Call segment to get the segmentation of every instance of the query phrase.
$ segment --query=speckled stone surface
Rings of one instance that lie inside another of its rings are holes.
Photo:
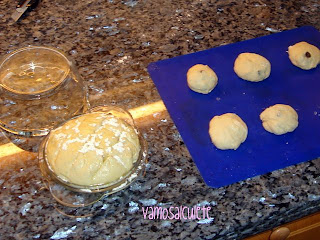
[[[9,137],[15,144],[29,151],[12,154],[1,153],[0,164],[0,238],[5,239],[156,239],[241,239],[320,210],[320,160],[313,160],[217,189],[211,189],[204,184],[180,136],[166,111],[146,116],[140,127],[149,145],[149,161],[146,174],[128,188],[112,195],[95,204],[89,211],[94,212],[95,216],[84,218],[72,218],[62,215],[55,209],[56,205],[49,192],[43,188],[40,171],[38,167],[36,153],[41,138],[28,139]],[[160,1],[142,0],[85,0],[73,1],[57,0],[53,1],[43,0],[36,10],[19,23],[11,25],[10,17],[16,1],[2,0],[0,4],[0,55],[27,45],[44,45],[60,48],[74,59],[88,87],[92,106],[107,104],[133,108],[162,100],[146,70],[148,64],[155,61],[269,34],[310,24],[320,30],[320,6],[318,0],[274,1],[254,1],[164,0]],[[142,207],[153,206],[169,207],[182,205],[191,207],[197,204],[201,206],[211,206],[210,221],[184,220],[149,220],[143,218]],[[2,132],[0,138],[0,149],[9,142]]]

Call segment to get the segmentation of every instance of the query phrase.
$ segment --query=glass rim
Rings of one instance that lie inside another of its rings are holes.
[[[65,61],[66,65],[68,65],[67,71],[65,71],[63,77],[62,75],[61,80],[58,81],[53,85],[47,89],[42,90],[33,92],[27,92],[19,91],[9,87],[7,84],[3,84],[2,80],[1,82],[0,80],[0,86],[5,90],[11,93],[12,94],[24,96],[37,97],[41,95],[49,93],[65,82],[66,78],[70,72],[71,61],[67,56],[65,53],[58,49],[53,47],[43,46],[35,46],[31,45],[29,46],[20,48],[13,51],[5,55],[1,60],[0,65],[0,69],[2,68],[4,64],[8,62],[15,55],[25,51],[32,50],[41,49],[51,51],[63,58]]]
[[[52,130],[57,127],[54,125],[49,126],[36,129],[37,128],[15,128],[8,126],[8,124],[0,119],[0,128],[6,131],[6,132],[20,136],[31,137],[41,137],[45,136],[49,134],[51,130]],[[79,108],[73,115],[76,115],[73,117],[77,117],[82,110],[86,108],[85,104]]]

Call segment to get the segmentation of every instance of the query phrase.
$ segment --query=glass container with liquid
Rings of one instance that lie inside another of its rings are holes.
[[[84,113],[89,107],[87,94],[87,90],[73,62],[63,53],[56,49],[48,47],[29,46],[29,47],[22,48],[8,54],[0,61],[0,127],[9,132],[14,134],[26,136],[39,136],[46,135],[51,129],[74,116]]]

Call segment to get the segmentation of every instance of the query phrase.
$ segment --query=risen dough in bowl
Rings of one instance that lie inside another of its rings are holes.
[[[291,106],[282,104],[276,104],[266,109],[260,114],[260,118],[262,121],[263,126],[266,131],[279,135],[285,134],[285,133],[294,131],[297,128],[298,124],[298,115],[297,113]]]
[[[260,55],[253,53],[241,53],[237,58],[235,61],[234,66],[234,70],[237,75],[241,78],[248,81],[254,82],[258,82],[263,80],[269,77],[271,70],[271,65],[269,61],[264,57]]]
[[[46,148],[46,156],[49,166],[54,173],[60,178],[74,184],[86,186],[111,183],[117,180],[130,171],[139,156],[140,148],[139,138],[134,128],[125,121],[107,113],[99,112],[95,112],[86,114],[74,119],[70,120],[60,127],[50,132]]]
[[[240,145],[240,144],[246,140],[248,132],[248,129],[244,121],[237,115],[233,113],[227,113],[222,115],[213,117],[209,124],[209,134],[214,145],[221,150],[232,149],[236,150]]]

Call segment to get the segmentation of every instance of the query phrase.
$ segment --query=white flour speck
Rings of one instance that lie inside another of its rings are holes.
[[[105,142],[106,146],[110,146],[110,142],[108,138],[105,138]]]
[[[117,129],[116,129],[113,131],[116,137],[119,137],[121,134],[121,132]]]
[[[108,147],[106,150],[107,153],[111,153],[112,150],[111,147]]]
[[[120,152],[123,152],[124,150],[124,146],[122,142],[120,142],[116,143],[113,147],[114,149]]]
[[[79,127],[81,123],[81,122],[77,120],[76,123],[76,124],[73,128],[73,129],[76,133],[80,133]]]
[[[58,133],[60,134],[56,134],[54,135],[56,139],[58,139],[65,138],[67,135],[63,133]]]
[[[85,143],[79,151],[81,153],[86,153],[90,151],[94,151],[99,155],[103,156],[103,149],[99,149],[95,147],[95,137],[93,137],[86,143]]]
[[[109,118],[105,120],[104,120],[102,124],[105,125],[107,124],[112,126],[117,127],[119,126],[118,120],[114,117],[110,117],[112,118]]]

